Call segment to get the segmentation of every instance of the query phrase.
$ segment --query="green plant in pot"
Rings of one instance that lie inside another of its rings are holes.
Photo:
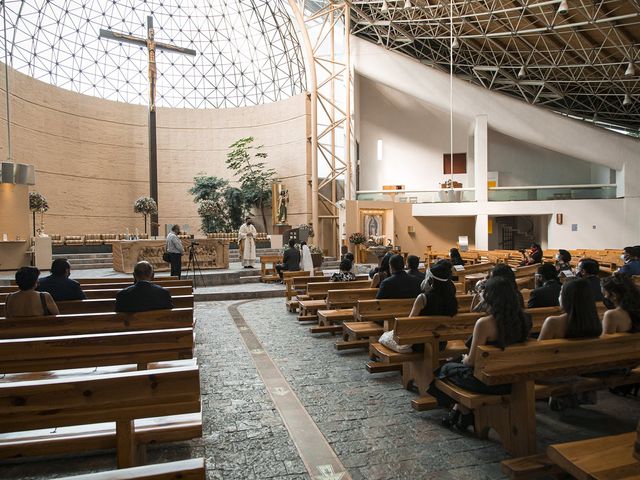
[[[144,227],[145,235],[147,232],[147,216],[159,213],[156,201],[150,197],[143,196],[137,199],[134,203],[134,213],[143,214],[144,218]]]
[[[309,247],[311,254],[312,259],[314,268],[319,268],[322,266],[323,260],[323,251],[319,247],[310,244]]]
[[[29,192],[29,208],[32,213],[33,217],[33,235],[35,238],[36,232],[36,212],[40,213],[41,217],[39,232],[41,236],[44,236],[44,213],[48,211],[49,207],[48,203],[45,197],[41,194],[37,192]]]

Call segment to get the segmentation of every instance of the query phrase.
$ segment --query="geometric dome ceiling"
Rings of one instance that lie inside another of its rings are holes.
[[[157,73],[156,104],[161,107],[206,108],[240,107],[277,101],[306,91],[304,63],[296,32],[282,0],[59,0],[6,0],[7,40],[11,67],[44,82],[87,95],[134,104],[148,104],[148,53],[145,47],[99,38],[100,28],[147,38],[146,21],[148,15],[154,16],[155,40],[196,50],[196,57],[156,50]]]
[[[516,97],[533,105],[539,105],[560,113],[596,122],[602,126],[622,127],[637,131],[640,127],[640,0],[502,0],[480,1],[458,0],[376,0],[351,2],[352,33],[387,48],[407,54],[430,66],[449,72],[451,33],[455,39],[453,53],[453,71],[456,76],[486,88]]]

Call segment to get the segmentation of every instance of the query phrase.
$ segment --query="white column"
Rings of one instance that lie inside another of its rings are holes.
[[[475,198],[477,202],[484,202],[488,200],[487,184],[488,160],[488,115],[478,115],[475,117],[474,138],[474,164]]]
[[[475,233],[475,250],[488,250],[488,222],[489,218],[487,214],[479,214],[476,216]]]

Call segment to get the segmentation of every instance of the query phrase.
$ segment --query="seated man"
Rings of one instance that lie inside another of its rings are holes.
[[[632,247],[624,247],[622,258],[625,264],[617,271],[630,276],[640,275],[640,246],[634,246]]]
[[[290,238],[289,243],[289,247],[284,251],[283,258],[283,263],[275,266],[277,272],[281,280],[283,279],[283,271],[299,271],[301,258],[299,250],[295,246],[295,240]]]
[[[413,255],[409,255],[407,259],[408,274],[415,277],[422,282],[425,278],[425,273],[419,270],[419,263],[420,261],[418,256]]]
[[[395,299],[416,298],[421,292],[421,282],[415,277],[410,275],[404,271],[404,258],[400,255],[393,255],[389,261],[391,275],[383,280],[380,284],[376,299]]]
[[[599,276],[599,264],[596,260],[589,258],[584,258],[579,261],[576,270],[576,275],[577,277],[586,279],[590,284],[591,289],[595,302],[601,302],[604,300],[603,294],[601,288],[601,284]]]
[[[50,271],[50,275],[40,280],[39,285],[36,290],[42,292],[48,292],[56,302],[62,301],[81,300],[87,299],[80,285],[77,281],[70,279],[70,274],[71,266],[67,259],[61,258],[53,260]]]
[[[530,308],[537,308],[559,306],[559,297],[562,286],[558,278],[558,274],[555,265],[550,263],[545,263],[538,268],[536,276],[536,288],[531,291],[527,307]]]
[[[162,309],[169,309],[173,308],[173,304],[170,292],[164,288],[152,283],[154,276],[154,271],[152,265],[146,261],[140,261],[135,265],[133,274],[135,283],[117,293],[115,308],[116,312],[138,312]]]

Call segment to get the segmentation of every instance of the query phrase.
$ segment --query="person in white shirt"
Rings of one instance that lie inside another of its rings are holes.
[[[180,229],[179,225],[174,225],[171,230],[171,232],[167,235],[166,244],[166,249],[170,257],[171,271],[171,276],[176,276],[179,280],[181,276],[182,255],[184,254],[184,248],[181,241],[178,236],[180,233]]]
[[[254,268],[254,264],[256,260],[256,248],[255,239],[257,235],[256,229],[250,217],[247,217],[245,223],[239,228],[238,239],[240,243],[241,257],[242,264],[244,268]]]

